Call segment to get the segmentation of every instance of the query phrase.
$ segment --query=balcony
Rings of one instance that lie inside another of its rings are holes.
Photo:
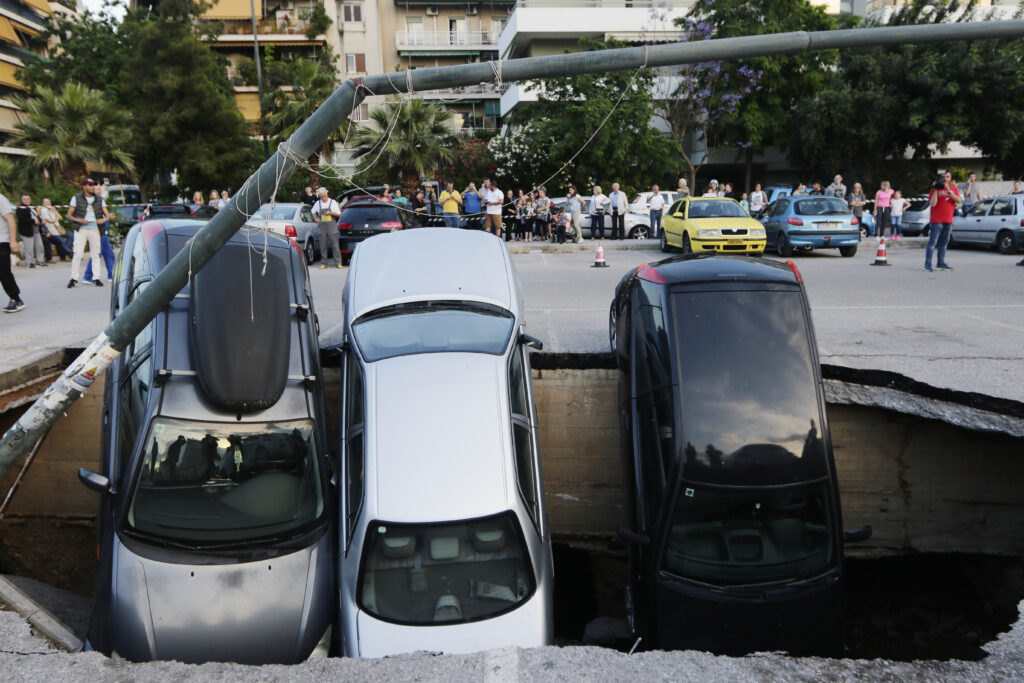
[[[420,93],[423,99],[435,101],[500,99],[502,92],[495,83],[482,83],[477,85],[453,88],[431,90]]]
[[[326,43],[326,35],[320,34],[311,39],[306,35],[311,23],[306,19],[278,17],[258,20],[256,28],[259,42],[286,45],[321,45]],[[229,47],[242,45],[251,46],[253,41],[252,25],[251,20],[224,20],[224,33],[217,36],[215,45]]]
[[[397,31],[395,39],[399,55],[422,55],[426,54],[449,55],[472,54],[485,51],[496,51],[499,37],[497,32],[482,30],[476,31]]]

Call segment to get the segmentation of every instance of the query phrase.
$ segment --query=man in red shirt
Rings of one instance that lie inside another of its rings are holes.
[[[929,193],[930,213],[930,228],[929,239],[926,249],[926,257],[923,271],[932,272],[932,253],[937,249],[937,263],[934,270],[945,271],[954,270],[945,263],[945,255],[950,236],[954,213],[963,201],[958,189],[952,182],[952,175],[948,172],[943,172],[941,180],[935,183]]]

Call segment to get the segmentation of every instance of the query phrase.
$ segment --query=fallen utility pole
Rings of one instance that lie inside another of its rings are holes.
[[[0,479],[4,476],[66,410],[117,357],[126,346],[187,284],[191,273],[198,272],[261,205],[270,199],[295,170],[298,163],[310,156],[340,126],[366,95],[386,95],[474,85],[484,82],[502,83],[573,75],[797,53],[809,51],[985,39],[1011,39],[1024,37],[1024,19],[812,32],[797,32],[636,47],[421,69],[345,81],[246,182],[226,206],[195,235],[191,249],[182,250],[132,303],[124,309],[0,440]]]

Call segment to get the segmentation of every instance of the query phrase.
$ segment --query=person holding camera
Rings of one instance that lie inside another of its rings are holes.
[[[937,262],[934,270],[945,271],[953,270],[945,263],[945,255],[949,240],[954,215],[957,208],[962,204],[963,200],[958,189],[952,182],[952,175],[947,171],[943,171],[939,179],[935,181],[929,193],[930,215],[930,229],[923,271],[932,272],[932,255],[937,249]]]

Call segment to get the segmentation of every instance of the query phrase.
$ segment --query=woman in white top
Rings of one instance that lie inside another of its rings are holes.
[[[753,215],[763,210],[767,202],[767,194],[762,189],[762,185],[756,182],[754,191],[749,195],[749,209],[751,214]]]
[[[589,212],[591,220],[591,240],[598,236],[604,240],[604,218],[606,206],[611,200],[605,195],[604,195],[600,186],[595,186],[589,204]],[[597,235],[598,231],[601,234]]]

